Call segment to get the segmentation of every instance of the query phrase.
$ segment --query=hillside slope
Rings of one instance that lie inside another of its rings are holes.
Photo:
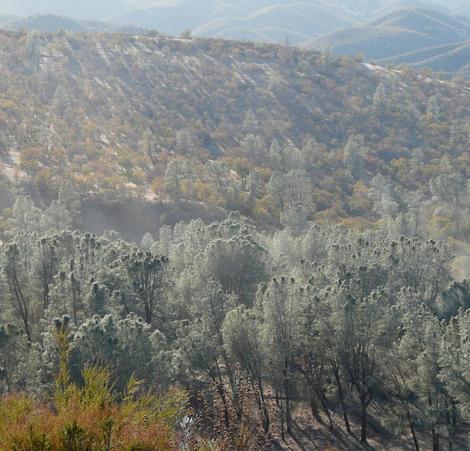
[[[470,40],[467,41],[422,49],[416,51],[379,60],[380,64],[384,64],[395,63],[393,64],[404,63],[415,67],[422,68],[426,67],[435,71],[450,75],[457,73],[462,75],[468,77],[470,73]]]
[[[466,16],[468,5],[461,1],[427,0],[362,0],[358,1],[334,0],[242,0],[235,2],[228,0],[136,0],[102,1],[95,5],[90,0],[86,0],[78,5],[70,1],[45,0],[45,2],[0,0],[0,14],[18,16],[27,16],[9,29],[34,29],[44,31],[52,31],[59,28],[50,24],[39,23],[35,15],[68,16],[72,19],[62,20],[62,28],[72,31],[80,29],[71,20],[81,22],[80,26],[84,25],[82,20],[91,20],[101,22],[100,26],[91,27],[94,31],[122,31],[122,27],[129,28],[152,29],[164,34],[177,35],[189,30],[199,36],[283,43],[288,39],[290,43],[306,45],[314,39],[334,32],[362,26],[369,28],[372,20],[377,20],[394,14],[403,9],[420,9],[447,15],[455,20],[457,15]],[[417,37],[409,35],[405,38],[413,41]],[[378,57],[389,57],[388,53]],[[388,25],[392,30],[397,27]],[[90,27],[86,27],[84,31],[89,31]],[[389,40],[388,34],[384,39]]]
[[[322,48],[328,41],[334,53],[351,55],[358,54],[385,62],[408,63],[443,71],[453,73],[463,70],[468,63],[465,53],[461,50],[455,51],[459,47],[463,46],[470,37],[470,21],[463,17],[452,16],[435,10],[423,9],[414,9],[395,11],[366,25],[337,32],[313,42],[310,47],[317,48]],[[440,56],[439,63],[434,64],[426,62],[427,58]],[[453,51],[452,55],[446,55],[446,51]],[[422,53],[424,58],[419,58]]]
[[[287,38],[293,43],[302,43],[316,36],[320,36],[333,31],[358,25],[359,21],[352,16],[332,7],[319,2],[317,3],[305,2],[295,2],[284,5],[275,5],[259,9],[243,17],[236,18],[230,17],[217,19],[194,29],[195,35],[210,36],[215,36],[229,38],[237,37],[241,38],[249,36],[249,34],[243,34],[242,30],[259,35],[262,41],[281,42]]]
[[[294,42],[303,42],[325,33],[349,27],[359,25],[359,21],[352,15],[342,9],[321,0],[286,0],[250,2],[240,2],[235,5],[228,2],[215,2],[211,0],[198,1],[196,10],[190,2],[180,2],[156,4],[149,7],[123,10],[109,16],[108,20],[112,23],[120,25],[136,25],[154,29],[169,34],[178,34],[187,29],[193,30],[194,34],[202,36],[247,39],[255,37],[259,40],[267,42],[283,42],[287,36]]]
[[[107,22],[84,20],[77,20],[62,16],[48,14],[46,15],[39,15],[24,17],[8,16],[0,17],[0,28],[10,31],[23,31],[56,32],[60,30],[65,30],[69,32],[119,32],[137,34],[145,33],[145,29],[129,26],[118,26]]]
[[[368,183],[376,173],[385,172],[410,189],[416,189],[441,171],[440,160],[451,154],[453,164],[465,171],[467,166],[468,136],[466,131],[470,91],[468,86],[423,78],[418,75],[366,65],[349,58],[335,59],[328,55],[281,46],[199,39],[189,40],[115,34],[27,34],[2,32],[0,36],[2,78],[0,82],[0,158],[3,167],[4,183],[21,186],[23,190],[45,201],[54,197],[62,180],[74,179],[85,197],[115,199],[131,196],[150,201],[185,200],[230,209],[239,209],[258,220],[278,222],[280,204],[269,195],[267,185],[272,173],[302,169],[308,172],[309,215],[318,218],[342,218],[373,215],[372,208],[361,196],[358,181]],[[360,157],[352,174],[350,157],[344,157],[347,142],[354,142]],[[421,169],[402,162],[419,158]],[[224,164],[214,166],[215,159]]]
[[[341,31],[330,35],[326,38],[334,51],[340,54],[353,54],[362,53],[369,58],[385,58],[407,53],[428,47],[442,45],[464,41],[470,37],[470,23],[464,19],[460,19],[432,10],[415,9],[417,10],[401,10],[387,15],[364,26]],[[313,47],[319,46],[314,41]]]
[[[460,72],[468,71],[470,67],[470,39],[456,48],[442,54],[420,61],[417,65],[424,67],[428,67],[436,71],[448,71],[453,72],[462,71]]]
[[[82,0],[78,1],[62,0],[0,0],[0,8],[15,14],[25,16],[40,14],[50,14],[68,16],[78,19],[95,19],[99,20],[116,11],[129,7],[129,0]]]
[[[444,1],[434,0],[393,0],[382,2],[382,6],[371,10],[368,16],[369,20],[380,20],[384,17],[395,14],[400,11],[405,10],[428,9],[439,11],[449,15],[453,12],[450,8],[450,5]]]

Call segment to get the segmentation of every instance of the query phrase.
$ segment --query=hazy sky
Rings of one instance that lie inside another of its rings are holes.
[[[133,1],[123,0],[0,0],[0,10],[7,12],[23,15],[40,14],[57,14],[70,16],[78,18],[95,19],[101,19],[108,15],[127,7]]]
[[[154,5],[165,6],[184,5],[185,12],[194,13],[201,12],[201,10],[210,10],[219,3],[229,3],[237,7],[241,6],[244,9],[253,9],[274,4],[293,3],[299,0],[0,0],[0,11],[23,15],[42,14],[54,14],[65,15],[76,18],[85,19],[103,19],[107,16],[120,11],[130,9]],[[308,2],[317,0],[300,0]]]
[[[262,7],[273,5],[296,3],[320,3],[334,9],[342,9],[356,14],[366,14],[387,4],[392,3],[399,4],[403,7],[413,7],[427,5],[437,5],[451,9],[457,5],[470,4],[470,0],[0,0],[0,12],[23,15],[44,14],[54,14],[68,16],[79,19],[91,19],[102,20],[109,16],[121,11],[154,5],[183,5],[184,14],[193,15],[216,13],[214,7],[219,4],[224,4],[230,7],[222,9],[234,13],[238,10],[247,13]]]

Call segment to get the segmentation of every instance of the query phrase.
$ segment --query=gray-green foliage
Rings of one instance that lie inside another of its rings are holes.
[[[297,405],[307,405],[314,416],[327,418],[333,428],[338,415],[350,431],[354,411],[359,407],[363,442],[368,440],[368,426],[380,400],[388,424],[393,424],[398,436],[407,433],[417,441],[427,437],[430,442],[453,441],[468,418],[470,399],[468,357],[470,290],[467,282],[454,282],[448,269],[452,257],[445,243],[419,239],[421,232],[403,236],[386,221],[377,229],[362,232],[337,225],[310,224],[300,198],[287,202],[283,220],[286,229],[271,235],[260,231],[238,213],[231,213],[225,220],[208,225],[199,220],[162,228],[156,240],[147,234],[140,248],[109,232],[100,237],[87,233],[51,230],[41,234],[40,218],[29,199],[21,198],[11,224],[12,238],[0,247],[0,382],[2,391],[23,389],[48,390],[57,365],[57,351],[53,337],[53,319],[67,317],[74,369],[96,363],[108,366],[117,376],[119,390],[133,373],[147,381],[149,387],[159,388],[174,381],[206,394],[209,402],[214,391],[221,401],[226,423],[231,421],[231,408],[239,415],[242,408],[240,386],[242,376],[250,385],[267,432],[272,422],[268,392],[277,397],[287,429],[291,430],[293,413]],[[411,201],[390,191],[400,209],[410,210]],[[380,203],[388,193],[378,178],[373,183]],[[310,142],[308,156],[313,158],[319,147]],[[80,383],[79,371],[72,372],[76,381]]]
[[[278,203],[282,211],[298,205],[303,206],[308,209],[312,207],[311,188],[311,182],[306,172],[301,169],[293,169],[286,174],[283,174],[276,172],[272,175],[267,186],[268,191],[276,203]]]
[[[439,374],[440,381],[445,385],[455,406],[464,420],[468,421],[470,412],[470,394],[469,390],[470,382],[470,342],[469,338],[470,330],[470,310],[462,311],[452,319],[441,338],[439,360],[441,370]]]
[[[224,346],[230,357],[237,362],[246,373],[252,386],[259,409],[263,416],[263,426],[265,431],[268,432],[270,424],[270,420],[266,401],[265,388],[265,383],[267,372],[267,352],[266,347],[263,342],[262,332],[258,326],[259,317],[257,317],[259,313],[256,309],[248,309],[244,306],[240,306],[228,312],[225,318],[223,328],[223,338]]]
[[[430,180],[430,189],[437,203],[437,208],[433,215],[441,216],[445,216],[452,220],[455,227],[455,231],[458,235],[461,230],[463,220],[468,214],[470,206],[470,187],[465,177],[459,173],[443,174]]]
[[[12,233],[30,233],[38,231],[41,218],[41,211],[35,207],[31,198],[23,196],[18,196],[13,207],[12,217],[8,221],[12,229]]]
[[[131,314],[119,320],[111,315],[106,315],[102,317],[95,316],[85,321],[76,331],[73,335],[71,344],[74,351],[72,365],[79,369],[87,365],[98,365],[108,367],[118,378],[117,382],[121,390],[125,387],[130,377],[134,376],[151,384],[155,383],[154,377],[158,374],[157,362],[159,357],[159,350],[161,338],[158,333],[153,331],[145,321],[135,315]]]
[[[34,368],[32,360],[35,349],[30,347],[23,331],[17,326],[10,324],[0,326],[0,393],[3,394],[10,392],[15,392],[32,388],[33,383],[33,379],[29,373]]]
[[[344,151],[344,160],[350,170],[351,174],[355,179],[359,179],[363,173],[364,170],[363,165],[363,158],[367,155],[367,151],[365,147],[363,142],[364,138],[361,136],[351,136],[345,146]]]

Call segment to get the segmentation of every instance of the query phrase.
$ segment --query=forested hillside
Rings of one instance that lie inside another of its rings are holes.
[[[151,211],[171,208],[172,224],[178,220],[178,212],[218,207],[223,211],[238,210],[265,227],[279,227],[289,211],[299,209],[308,220],[341,222],[367,228],[384,217],[400,223],[414,215],[416,202],[420,204],[418,229],[440,236],[468,237],[465,195],[470,161],[468,152],[470,88],[465,81],[443,82],[427,74],[415,74],[403,68],[386,69],[349,58],[279,46],[212,40],[94,34],[40,34],[2,33],[0,96],[0,156],[2,164],[3,216],[7,220],[17,192],[31,195],[39,206],[46,207],[57,198],[62,182],[72,180],[83,199],[85,214],[89,205],[117,206],[113,222],[96,224],[96,231],[120,226],[119,210],[131,198]],[[450,185],[455,195],[445,192]]]
[[[413,72],[403,67],[383,67],[352,58],[276,45],[184,37],[62,32],[52,33],[1,32],[0,45],[0,450],[84,450],[207,451],[411,449],[440,451],[469,449],[470,411],[470,287],[468,270],[470,233],[470,84],[465,80],[442,81],[429,71]]]

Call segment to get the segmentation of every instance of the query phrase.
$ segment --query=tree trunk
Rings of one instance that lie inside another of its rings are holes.
[[[439,433],[436,431],[434,425],[432,428],[432,435],[433,451],[439,451]]]
[[[367,404],[365,401],[365,399],[361,398],[361,442],[366,444],[367,442]]]
[[[228,428],[230,425],[230,419],[228,406],[224,388],[218,384],[217,390],[222,401],[224,408],[224,418],[225,426]]]
[[[29,315],[28,306],[24,297],[17,279],[16,274],[14,277],[13,286],[18,309],[24,325],[24,329],[27,337],[28,343],[32,344],[32,334],[29,322]]]
[[[284,402],[282,400],[280,404],[281,412],[281,435],[282,441],[286,442],[285,441],[284,424],[284,410],[283,406]]]
[[[311,382],[310,380],[306,380],[309,384],[309,400],[310,408],[312,415],[317,421],[321,422],[321,419],[319,414],[318,407],[316,400],[316,395]]]
[[[290,434],[292,433],[291,420],[290,403],[290,399],[288,375],[288,362],[286,358],[284,368],[284,387],[286,411],[286,428],[288,433]]]
[[[350,426],[347,410],[344,399],[344,396],[341,381],[339,375],[339,371],[336,365],[333,363],[332,365],[334,374],[338,389],[339,399],[340,397],[340,402],[343,412],[343,416],[345,425],[347,432],[351,435],[353,435]]]
[[[329,424],[330,429],[333,429],[333,422],[328,405],[326,396],[325,396],[323,392],[319,397],[322,405],[323,410],[328,418]]]
[[[450,401],[450,406],[448,400],[446,403],[447,410],[446,408],[446,414],[448,434],[448,450],[451,451],[453,448],[453,437],[457,422],[456,411],[456,406],[454,401]]]
[[[77,305],[77,300],[75,292],[75,290],[73,287],[72,292],[72,313],[73,319],[75,326],[78,326],[78,322]]]
[[[415,449],[415,451],[420,451],[419,445],[415,430],[413,421],[410,413],[408,405],[407,407],[407,417],[410,429],[412,436]]]
[[[44,282],[43,293],[43,310],[46,311],[49,305],[49,286],[47,282],[47,281]]]
[[[264,396],[263,389],[261,382],[258,383],[259,389],[259,393],[261,404],[261,408],[263,416],[263,429],[265,433],[268,433],[270,428],[270,420],[269,413]]]
[[[265,433],[269,433],[270,424],[270,420],[269,413],[264,395],[262,379],[261,377],[256,377],[256,384],[253,381],[255,377],[249,367],[245,365],[245,368],[249,375],[249,380],[255,396],[258,407],[263,417],[263,429]]]

